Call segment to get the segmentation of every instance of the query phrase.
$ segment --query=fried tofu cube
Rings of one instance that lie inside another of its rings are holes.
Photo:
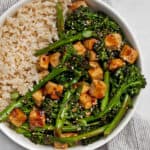
[[[83,6],[83,7],[87,7],[87,5],[85,1],[83,0],[78,0],[80,1],[76,1],[72,3],[69,7],[72,11],[74,11],[80,7]]]
[[[18,108],[14,108],[16,109],[12,109],[14,110],[10,113],[9,117],[8,117],[10,122],[17,127],[18,127],[22,126],[23,122],[24,124],[27,119],[27,117],[23,111]]]
[[[113,33],[108,35],[105,37],[105,46],[108,48],[113,49],[111,50],[116,49],[120,49],[122,42],[122,38],[120,34],[117,33]]]
[[[80,42],[76,42],[73,46],[76,51],[78,55],[85,55],[86,49],[83,44],[79,41]]]
[[[85,110],[86,109],[90,109],[92,106],[92,101],[87,101],[84,105]]]
[[[68,144],[66,143],[54,142],[54,146],[56,150],[67,150],[68,148]]]
[[[107,88],[105,83],[103,81],[97,80],[93,80],[92,84],[91,85],[90,91],[89,92],[91,96],[96,98],[99,99],[103,98],[105,96]]]
[[[32,98],[33,98],[37,106],[40,107],[42,103],[43,102],[45,97],[44,98],[43,93],[42,89],[41,89],[37,91],[32,94]]]
[[[138,51],[134,49],[128,45],[124,45],[124,46],[120,54],[120,57],[124,60],[131,64],[135,63],[136,59],[137,61],[138,55]]]
[[[92,51],[89,51],[89,57],[90,55],[89,60],[92,61],[97,61],[98,60],[97,55],[94,51],[90,50]]]
[[[54,67],[58,66],[60,62],[60,58],[61,54],[60,52],[56,52],[56,53],[50,55],[49,57],[49,61],[52,67]]]
[[[92,79],[98,79],[96,80],[103,79],[103,71],[99,64],[96,62],[90,62],[90,65],[91,67],[88,71],[89,74]]]
[[[63,86],[52,82],[48,82],[45,87],[46,92],[49,96],[50,95],[51,98],[55,100],[58,99],[59,99],[63,92]]]
[[[82,82],[82,88],[81,93],[87,93],[89,91],[90,87],[90,85],[86,82]]]
[[[29,116],[29,123],[31,128],[40,127],[46,126],[45,125],[45,123],[46,119],[44,111],[38,110],[37,108],[33,108],[30,113]]]
[[[49,65],[49,56],[45,55],[41,55],[40,58],[39,65],[41,69],[48,69]]]
[[[103,73],[102,69],[98,67],[99,68],[92,68],[88,70],[88,72],[91,78],[94,79],[98,79],[96,80],[103,79]]]
[[[110,60],[109,64],[108,65],[109,70],[112,71],[113,71],[124,66],[125,64],[125,63],[122,59],[116,58],[118,59],[114,59]]]
[[[95,61],[90,61],[89,64],[91,68],[96,68],[100,67],[99,63]]]
[[[89,50],[93,50],[95,42],[96,44],[97,42],[97,40],[93,38],[89,39],[88,39],[83,42],[86,49],[87,48]]]
[[[80,102],[85,109],[90,109],[92,106],[92,97],[89,95],[85,93],[83,93],[81,94],[79,100],[80,98]]]

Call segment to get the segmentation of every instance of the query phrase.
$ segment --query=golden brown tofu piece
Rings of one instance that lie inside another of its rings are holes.
[[[96,68],[100,67],[99,63],[95,61],[90,61],[89,64],[91,68]]]
[[[52,67],[54,67],[58,66],[60,62],[60,58],[61,54],[60,52],[58,52],[51,54],[49,57],[49,61]]]
[[[86,49],[83,44],[79,41],[80,42],[76,42],[73,46],[76,51],[78,55],[85,55]]]
[[[29,116],[29,123],[31,128],[40,127],[46,126],[45,125],[45,123],[46,119],[44,111],[38,110],[37,108],[33,108],[30,113]]]
[[[54,146],[56,150],[67,150],[68,148],[68,144],[66,143],[54,142]]]
[[[88,71],[89,74],[92,79],[98,79],[96,80],[103,79],[103,71],[99,64],[96,62],[90,62],[90,65],[91,67]]]
[[[93,38],[89,39],[88,39],[83,42],[86,49],[87,48],[89,50],[93,50],[95,42],[96,44],[97,42],[97,40]]]
[[[48,69],[49,65],[49,56],[45,55],[41,55],[40,58],[39,65],[41,69]]]
[[[137,60],[138,56],[138,51],[134,49],[128,45],[124,45],[124,46],[120,54],[120,57],[124,60],[131,64],[132,64]]]
[[[94,79],[100,80],[98,79],[103,79],[103,72],[101,68],[92,68],[88,70],[88,72],[91,78]]]
[[[87,5],[85,1],[83,0],[79,0],[74,2],[68,7],[73,11],[74,11],[80,7],[83,6],[83,7],[87,7]]]
[[[122,42],[122,38],[120,34],[117,33],[113,33],[108,35],[105,37],[105,46],[108,48],[113,49],[111,50],[116,49],[120,49]]]
[[[18,127],[22,126],[23,122],[24,124],[27,119],[27,117],[23,111],[18,108],[14,108],[16,109],[12,109],[14,110],[10,113],[9,117],[8,117],[10,122],[14,125]]]
[[[90,85],[86,82],[82,82],[82,88],[81,93],[87,93],[89,91],[90,87]]]
[[[48,70],[44,70],[40,72],[39,75],[39,80],[41,80],[49,74],[49,71]]]
[[[98,60],[97,56],[95,52],[91,50],[90,52],[89,50],[89,55],[90,57],[89,56],[90,61],[97,61]]]
[[[63,92],[63,86],[52,82],[48,82],[45,87],[46,92],[49,96],[50,95],[51,98],[55,100],[55,99],[59,99]]]
[[[43,95],[43,90],[41,89],[37,91],[32,94],[32,98],[33,98],[37,106],[40,107],[45,98]]]
[[[100,99],[104,97],[106,92],[107,86],[106,88],[106,84],[102,81],[98,80],[93,80],[93,81],[91,85],[90,92],[89,90],[90,95],[98,99]]]
[[[80,102],[85,109],[90,109],[92,106],[92,97],[89,95],[85,93],[82,93],[80,96]]]
[[[113,71],[124,66],[125,64],[125,63],[122,59],[116,58],[118,59],[114,59],[110,60],[109,64],[108,65],[109,70],[112,71]]]

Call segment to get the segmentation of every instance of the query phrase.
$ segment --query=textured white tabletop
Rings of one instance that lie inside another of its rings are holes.
[[[149,80],[150,82],[150,22],[149,18],[150,12],[149,5],[150,7],[150,1],[148,0],[108,0],[111,1],[111,5],[124,17],[132,28],[134,32],[138,39],[141,46],[141,51],[143,66],[143,71],[146,76],[148,82]],[[143,91],[141,96],[140,97],[141,99],[139,107],[138,105],[137,113],[141,114],[144,119],[150,120],[150,95],[150,87],[149,82],[145,90]],[[0,133],[0,146],[1,144],[0,150],[25,150],[12,142],[7,138]],[[2,4],[2,1],[6,2],[4,1],[6,0],[0,0],[0,4]],[[3,6],[1,5],[0,5],[1,8]]]

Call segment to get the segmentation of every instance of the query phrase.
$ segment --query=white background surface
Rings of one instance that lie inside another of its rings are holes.
[[[150,18],[150,0],[111,0],[111,2],[112,6],[120,12],[120,13],[127,21],[132,28],[135,34],[139,40],[139,42],[141,46],[141,53],[142,57],[143,71],[147,79],[147,81],[150,81]],[[142,93],[141,97],[140,105],[138,106],[137,113],[141,114],[142,117],[150,121],[150,91],[150,87],[149,82],[146,88]],[[0,150],[23,150],[23,148],[21,148],[12,142],[4,136],[1,133],[0,135],[0,146],[1,144]]]

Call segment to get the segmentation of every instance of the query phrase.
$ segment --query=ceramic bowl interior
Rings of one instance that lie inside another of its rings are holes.
[[[140,49],[138,45],[137,39],[134,36],[134,35],[129,27],[129,26],[121,16],[112,8],[100,0],[87,0],[87,2],[93,9],[97,11],[101,11],[105,13],[109,16],[113,18],[121,27],[129,42],[133,44],[131,45],[138,50]],[[135,102],[133,109],[129,110],[128,112],[116,129],[107,137],[106,138],[102,138],[99,140],[87,146],[81,146],[79,145],[72,148],[69,149],[71,150],[79,150],[83,149],[86,150],[90,150],[95,149],[105,144],[115,137],[127,124],[133,115],[135,111],[137,106],[137,102],[140,100],[139,96],[134,99],[134,104]],[[18,134],[11,129],[9,128],[7,123],[1,123],[0,126],[1,131],[11,139],[18,144],[26,148],[26,149],[35,150],[51,150],[54,148],[50,146],[35,145],[26,138],[21,135]],[[31,0],[21,0],[4,13],[0,18],[0,24],[1,26],[4,22],[7,16],[11,16],[15,13],[17,9],[24,5],[26,3],[30,1]],[[138,63],[138,64],[141,68],[141,64],[140,59]]]

